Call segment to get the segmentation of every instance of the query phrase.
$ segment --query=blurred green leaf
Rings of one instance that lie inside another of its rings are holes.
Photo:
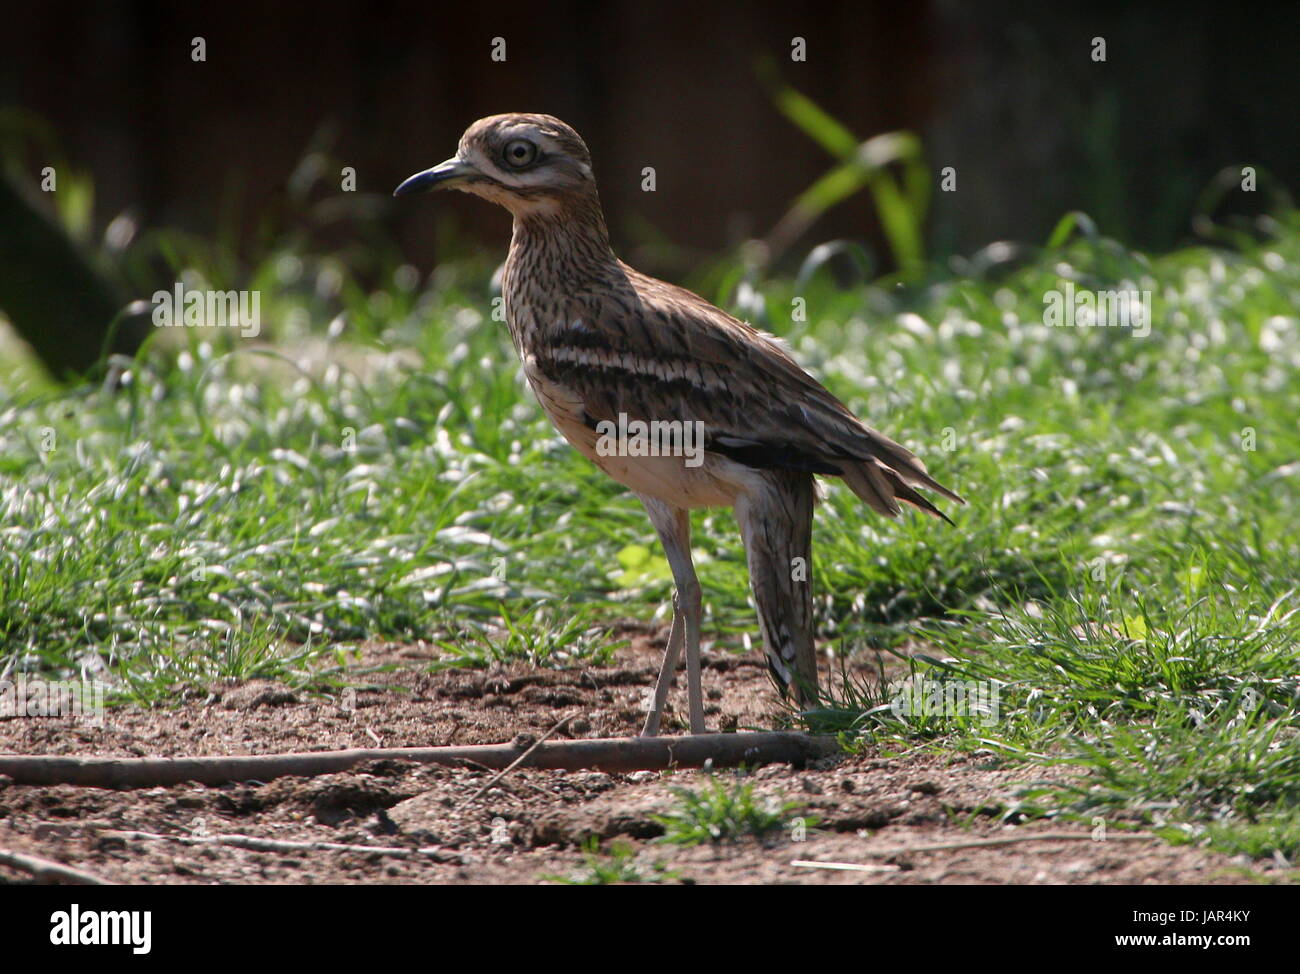
[[[930,200],[930,177],[924,161],[920,138],[909,132],[882,133],[863,142],[807,97],[774,79],[774,68],[761,68],[773,91],[774,104],[793,124],[842,162],[799,195],[767,240],[773,255],[781,253],[826,212],[866,187],[870,189],[893,257],[903,275],[912,278],[920,274],[924,263],[923,227]],[[900,167],[901,178],[890,168]]]

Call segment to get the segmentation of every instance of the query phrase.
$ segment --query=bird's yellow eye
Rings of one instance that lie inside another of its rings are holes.
[[[517,169],[530,165],[537,157],[538,151],[536,145],[530,141],[523,139],[517,139],[506,144],[503,153],[504,162],[511,167]]]

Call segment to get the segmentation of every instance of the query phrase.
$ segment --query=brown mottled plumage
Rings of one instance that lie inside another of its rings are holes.
[[[690,554],[690,508],[733,506],[740,524],[767,658],[775,679],[803,705],[816,700],[818,684],[809,575],[815,474],[840,476],[874,510],[894,518],[903,502],[947,520],[916,488],[926,488],[958,502],[962,499],[933,479],[912,452],[865,425],[799,366],[779,342],[682,288],[645,276],[617,259],[610,246],[587,148],[574,129],[550,115],[510,114],[481,119],[465,131],[455,158],[406,180],[395,195],[446,187],[461,189],[506,207],[514,216],[513,237],[502,280],[507,322],[528,381],[547,415],[572,445],[640,497],[663,542],[677,588],[674,618],[664,662],[643,734],[656,734],[681,646],[686,646],[691,731],[704,732],[699,660],[701,597]],[[705,434],[702,462],[695,466],[683,456],[639,456],[600,449],[599,423],[617,421],[696,421]]]

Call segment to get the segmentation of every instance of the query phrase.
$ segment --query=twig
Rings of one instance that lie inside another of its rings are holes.
[[[292,854],[301,852],[322,851],[372,854],[403,858],[428,856],[436,858],[448,855],[446,850],[438,846],[417,848],[372,846],[316,841],[276,840],[236,834],[192,835],[151,833],[131,830],[102,830],[97,833],[100,837],[128,841],[171,841],[189,845],[213,844],[242,848],[254,851]]]
[[[818,868],[832,870],[866,872],[894,872],[899,871],[900,867],[893,865],[878,865],[840,862],[831,862],[800,860],[791,860],[791,867]]]
[[[0,865],[31,874],[40,884],[99,885],[112,885],[96,875],[66,866],[54,861],[31,855],[0,849]]]
[[[509,773],[521,764],[530,756],[548,739],[552,736],[565,724],[577,716],[576,712],[564,717],[526,750],[522,755],[483,786],[468,800],[466,804],[472,803],[493,787]]]
[[[907,853],[948,851],[972,848],[995,847],[1028,842],[1045,841],[1094,841],[1100,843],[1115,841],[1151,841],[1159,837],[1146,833],[1107,833],[1104,839],[1094,839],[1090,833],[1049,833],[1043,833],[998,837],[975,840],[958,841],[879,850],[867,850],[868,854],[875,856],[903,854]]]
[[[346,771],[368,761],[395,760],[461,768],[467,760],[495,769],[510,768],[520,757],[519,747],[507,744],[452,747],[361,749],[268,755],[213,756],[170,758],[78,758],[59,755],[0,755],[0,773],[19,785],[66,784],[87,787],[155,787],[191,782],[213,785],[252,780],[265,781],[284,776],[312,776]],[[645,738],[614,738],[540,742],[524,763],[526,767],[555,770],[597,770],[613,773],[674,768],[715,767],[753,766],[770,763],[804,764],[839,751],[836,738],[783,732],[764,732]]]
[[[1151,841],[1159,838],[1148,833],[1107,833],[1104,839],[1093,839],[1091,834],[1074,832],[1064,833],[1040,833],[899,847],[861,850],[863,855],[874,857],[890,857],[900,855],[1004,846],[1021,843],[1044,841],[1094,841],[1100,844],[1115,841]],[[821,866],[829,868],[848,868],[853,864],[833,864],[802,860],[794,860],[791,865],[810,866]]]
[[[525,785],[530,788],[535,792],[549,797],[553,794],[525,779],[521,779],[520,783]],[[466,760],[462,763],[464,767],[474,767],[486,772],[491,772],[497,769],[484,766],[470,760]],[[522,797],[520,796],[510,788],[506,786],[503,790],[518,800],[523,801]]]

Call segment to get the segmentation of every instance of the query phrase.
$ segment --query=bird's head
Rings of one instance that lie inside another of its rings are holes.
[[[447,188],[460,189],[504,206],[518,217],[561,210],[574,201],[594,198],[596,190],[589,151],[577,131],[553,116],[537,114],[503,114],[480,119],[468,128],[460,140],[456,155],[435,167],[413,175],[398,186],[393,195],[402,196]]]

